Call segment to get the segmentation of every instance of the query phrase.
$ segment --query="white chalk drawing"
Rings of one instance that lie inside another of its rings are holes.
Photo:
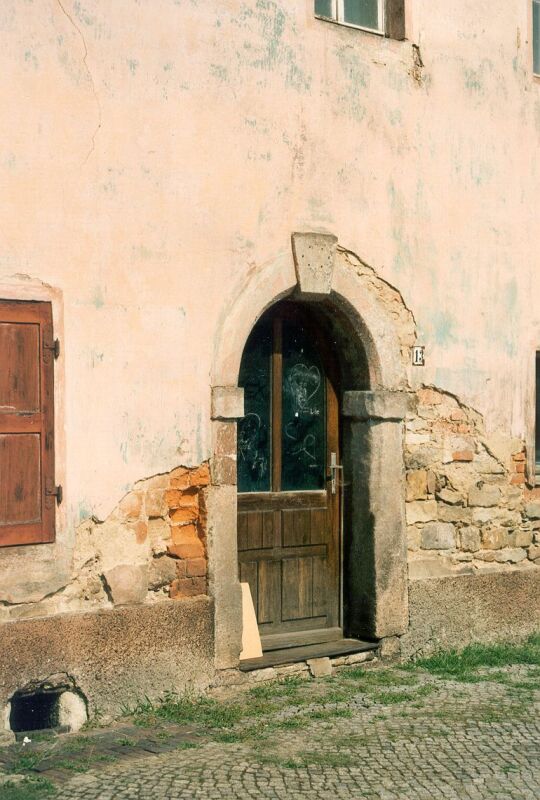
[[[316,458],[316,437],[312,434],[307,434],[302,441],[296,447],[291,450],[291,455],[296,456],[306,455],[309,461],[308,467],[317,467]]]
[[[318,408],[310,408],[310,402],[316,395],[321,385],[321,375],[319,370],[314,364],[310,367],[302,363],[297,363],[289,371],[286,378],[287,387],[293,400],[295,416],[299,416],[300,412],[304,414],[307,413],[313,416],[318,416],[320,412]]]
[[[267,459],[264,454],[259,451],[259,444],[262,421],[258,414],[251,412],[246,415],[242,420],[238,432],[238,449],[239,459],[245,463],[252,476],[256,480],[260,480],[266,475],[268,467]]]

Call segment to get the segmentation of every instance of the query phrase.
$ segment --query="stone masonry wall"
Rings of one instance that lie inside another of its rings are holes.
[[[126,495],[104,522],[91,518],[82,523],[76,531],[76,541],[70,583],[51,595],[33,603],[10,602],[9,596],[0,606],[0,622],[70,612],[78,612],[171,599],[177,600],[207,594],[206,501],[206,494],[210,479],[208,463],[195,468],[179,467],[167,474],[159,475],[140,482]]]
[[[412,580],[445,576],[519,570],[537,570],[540,566],[540,489],[527,490],[525,478],[526,455],[522,441],[498,435],[486,436],[481,416],[451,395],[431,387],[424,387],[414,394],[416,408],[406,423],[405,449],[406,475],[406,513],[408,529],[409,575]]]

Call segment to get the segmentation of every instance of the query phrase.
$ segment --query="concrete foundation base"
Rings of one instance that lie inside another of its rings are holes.
[[[486,575],[462,576],[413,581],[409,584],[409,602],[410,624],[409,630],[401,639],[401,655],[405,659],[432,653],[440,649],[461,648],[473,642],[490,643],[501,641],[516,641],[540,630],[540,570],[519,571]]]
[[[6,623],[1,628],[2,651],[0,661],[0,708],[4,708],[16,691],[33,684],[61,682],[62,676],[87,699],[90,717],[96,714],[112,716],[146,696],[154,699],[167,690],[205,689],[214,676],[213,629],[213,603],[207,596],[181,601],[166,601],[158,604],[76,615],[58,615],[54,617]]]

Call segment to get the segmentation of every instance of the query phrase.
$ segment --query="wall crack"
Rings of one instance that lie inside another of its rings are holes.
[[[95,82],[87,61],[88,53],[88,49],[85,38],[81,29],[66,9],[61,0],[56,1],[62,13],[68,20],[77,33],[82,43],[84,52],[82,61],[90,82],[98,113],[98,123],[91,137],[91,146],[83,161],[81,166],[85,165],[95,150],[96,138],[102,126],[102,111],[101,106],[96,88]]]

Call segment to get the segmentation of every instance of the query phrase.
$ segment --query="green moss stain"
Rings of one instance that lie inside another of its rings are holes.
[[[294,35],[296,30],[291,16],[284,5],[273,0],[257,0],[256,5],[243,3],[239,12],[231,21],[235,26],[251,31],[257,31],[260,38],[260,45],[255,44],[252,39],[245,41],[242,48],[237,51],[238,66],[246,66],[265,72],[280,72],[284,77],[285,83],[300,92],[307,92],[311,85],[311,77],[305,70],[301,62],[302,49],[298,44],[299,38],[294,37],[297,44],[293,47],[286,42],[286,35],[288,27]]]
[[[92,303],[96,309],[101,309],[104,305],[104,297],[103,292],[100,286],[96,286],[93,293],[92,299]]]
[[[430,320],[430,326],[433,340],[441,347],[446,348],[458,340],[456,329],[456,322],[453,316],[447,311],[440,309],[431,313]]]
[[[493,168],[488,162],[478,161],[471,164],[470,174],[473,181],[478,187],[489,182],[493,175]]]
[[[229,78],[228,74],[228,70],[226,66],[218,64],[210,64],[210,70],[211,74],[221,82],[227,82]]]
[[[393,109],[389,111],[388,117],[389,121],[392,126],[401,126],[402,122],[402,114],[401,109]]]
[[[92,512],[89,506],[86,501],[80,501],[78,504],[78,515],[79,523],[83,521],[92,517]]]
[[[31,66],[36,70],[39,68],[39,63],[37,58],[32,51],[27,50],[24,55],[25,62]]]
[[[472,92],[483,92],[484,88],[483,79],[480,72],[471,68],[467,68],[464,73],[465,81],[465,85],[468,90]]]
[[[338,49],[336,53],[343,77],[343,90],[338,97],[338,112],[360,122],[365,118],[366,110],[363,101],[369,82],[369,71],[366,65],[362,63],[357,53],[349,47],[343,47]]]

